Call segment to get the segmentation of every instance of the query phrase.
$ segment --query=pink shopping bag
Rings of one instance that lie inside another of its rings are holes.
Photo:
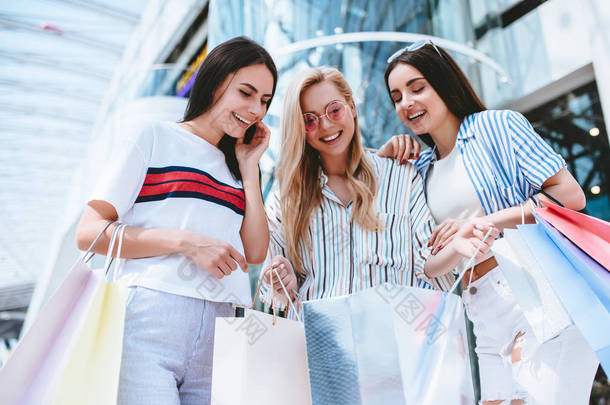
[[[549,223],[600,264],[607,270],[610,271],[610,223],[604,221],[548,202],[542,201],[545,207],[536,209],[535,212]]]
[[[90,320],[91,316],[107,315],[100,306],[100,302],[110,296],[117,297],[124,301],[125,293],[109,294],[109,284],[105,280],[105,274],[110,265],[109,259],[104,270],[91,270],[86,262],[93,244],[89,250],[73,267],[64,281],[42,309],[34,322],[0,371],[0,397],[3,405],[40,405],[55,404],[58,398],[64,398],[72,391],[82,391],[82,386],[91,387],[96,386],[85,380],[88,375],[81,375],[78,387],[69,387],[66,378],[73,378],[75,365],[79,360],[72,357],[76,348],[87,346],[82,337],[86,335],[84,328],[95,329],[95,333],[106,337],[113,336],[113,357],[119,359],[113,363],[113,370],[91,370],[90,378],[105,380],[102,397],[115,399],[118,386],[118,369],[120,365],[120,359],[122,332],[122,321],[118,320],[121,325],[120,330],[108,331],[98,319]],[[109,384],[102,374],[115,373],[117,383]],[[117,226],[108,250],[113,251],[117,232],[121,227]],[[81,395],[82,402],[92,403]],[[91,400],[95,400],[99,396],[93,395]],[[120,339],[117,345],[117,335]]]

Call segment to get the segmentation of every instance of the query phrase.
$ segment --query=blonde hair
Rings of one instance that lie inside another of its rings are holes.
[[[285,236],[288,252],[298,274],[303,274],[303,262],[297,249],[300,241],[311,247],[311,240],[306,233],[315,208],[319,206],[321,201],[321,186],[319,178],[322,170],[318,152],[307,143],[306,134],[300,100],[304,91],[317,84],[327,81],[331,82],[343,95],[350,105],[354,105],[351,89],[338,69],[327,67],[319,67],[306,70],[293,80],[286,92],[284,102],[281,126],[281,153],[276,170],[279,183],[281,209]],[[348,152],[347,173],[347,185],[353,197],[354,208],[350,219],[365,229],[373,231],[380,229],[380,224],[375,203],[377,191],[377,180],[372,163],[363,151],[356,113],[354,119],[354,133]]]

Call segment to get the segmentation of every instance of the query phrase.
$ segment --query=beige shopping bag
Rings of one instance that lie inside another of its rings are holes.
[[[118,388],[121,359],[125,309],[127,290],[126,284],[118,281],[110,283],[104,281],[104,275],[102,271],[94,270],[95,276],[100,279],[93,301],[75,344],[65,370],[58,380],[57,394],[52,404],[57,405],[78,404],[99,405],[111,405],[116,403]]]

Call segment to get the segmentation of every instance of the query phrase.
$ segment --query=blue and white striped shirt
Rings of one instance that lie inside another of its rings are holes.
[[[543,183],[565,166],[565,162],[534,130],[523,114],[509,110],[487,110],[469,115],[463,120],[458,133],[456,144],[460,151],[466,170],[475,189],[484,211],[487,215],[503,209],[518,205],[540,191]],[[429,169],[436,161],[436,146],[423,151],[415,164],[424,181],[424,190]]]
[[[304,301],[346,295],[387,282],[395,284],[431,289],[448,290],[454,277],[446,275],[430,279],[424,273],[424,265],[431,251],[427,244],[435,224],[425,201],[421,178],[412,164],[399,166],[391,159],[381,158],[372,153],[367,154],[372,163],[378,179],[377,208],[383,229],[376,232],[363,229],[350,218],[354,204],[344,205],[326,184],[326,176],[322,173],[322,197],[320,206],[315,209],[307,232],[312,247],[307,247],[304,241],[300,242],[298,248],[304,268],[304,274],[299,277],[299,295]],[[277,186],[267,199],[266,204],[270,233],[270,256],[281,255],[293,262],[286,249],[279,196]],[[268,299],[265,286],[262,294],[264,302]]]

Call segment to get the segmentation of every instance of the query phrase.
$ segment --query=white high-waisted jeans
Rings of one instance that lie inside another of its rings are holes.
[[[552,405],[588,405],[593,380],[598,364],[597,358],[576,327],[571,326],[563,330],[559,335],[543,344],[539,344],[499,267],[497,267],[484,276],[470,284],[462,294],[468,316],[474,324],[474,331],[476,338],[476,350],[479,360],[479,365],[482,401],[506,400],[507,405],[511,399],[524,399],[526,404]],[[513,361],[512,355],[514,347],[521,347],[521,359]],[[515,339],[522,332],[522,338]]]

